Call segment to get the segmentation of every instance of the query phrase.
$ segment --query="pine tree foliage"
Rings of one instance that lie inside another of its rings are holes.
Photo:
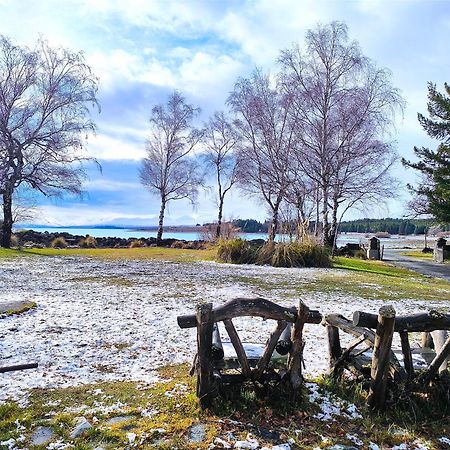
[[[413,162],[403,159],[403,164],[421,172],[424,178],[422,183],[416,188],[409,187],[416,193],[416,197],[410,204],[411,208],[419,214],[432,214],[437,220],[450,224],[450,86],[445,82],[445,94],[438,92],[434,83],[428,83],[428,117],[418,113],[419,122],[430,137],[441,140],[440,144],[435,151],[424,147],[414,147],[414,153],[419,158],[419,162]]]

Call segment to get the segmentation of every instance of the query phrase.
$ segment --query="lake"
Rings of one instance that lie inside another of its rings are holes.
[[[115,228],[64,227],[42,227],[37,226],[26,228],[41,232],[47,231],[51,233],[65,232],[75,235],[88,235],[100,238],[100,237],[135,238],[143,238],[156,237],[158,230],[143,230]],[[421,246],[424,236],[400,236],[394,235],[389,238],[381,238],[381,244],[387,247],[393,247],[417,245]],[[169,238],[189,241],[202,239],[203,235],[201,231],[197,232],[168,231],[163,233],[163,238]],[[363,234],[349,233],[339,235],[337,242],[338,247],[349,243],[367,242],[367,237]],[[247,240],[260,239],[267,239],[267,233],[240,233],[237,235]],[[430,244],[433,239],[429,238]],[[279,240],[283,237],[279,235]]]

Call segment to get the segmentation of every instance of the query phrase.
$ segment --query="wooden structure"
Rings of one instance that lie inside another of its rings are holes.
[[[177,320],[180,328],[197,327],[197,351],[191,373],[197,375],[197,394],[203,406],[207,405],[210,399],[217,394],[218,385],[226,383],[249,381],[264,383],[270,380],[286,380],[295,391],[299,388],[302,381],[303,329],[305,323],[312,323],[319,324],[323,318],[318,311],[310,310],[301,301],[297,308],[286,308],[262,298],[249,299],[245,298],[236,298],[219,307],[215,308],[209,303],[199,305],[195,315],[178,316]],[[247,354],[245,345],[241,340],[233,323],[233,319],[241,316],[254,316],[276,321],[275,327],[269,337],[261,354],[252,357]],[[219,322],[223,322],[235,352],[236,358],[227,359],[224,351],[224,345],[221,341],[218,326]],[[273,357],[277,349],[277,358]],[[288,356],[283,360],[284,355]]]
[[[372,408],[380,409],[385,406],[387,388],[389,380],[401,383],[411,390],[421,390],[429,384],[436,376],[440,372],[447,369],[447,363],[450,358],[450,339],[446,330],[450,330],[450,314],[442,314],[436,311],[404,316],[396,316],[394,308],[390,306],[382,306],[379,311],[378,315],[357,311],[353,315],[353,322],[340,315],[333,314],[325,317],[324,324],[327,328],[329,347],[330,375],[340,376],[344,368],[370,379],[369,388],[369,403]],[[431,336],[435,346],[435,351],[425,347],[411,349],[408,332],[421,332],[423,336],[423,344],[428,345],[427,333],[431,332]],[[355,338],[346,349],[341,349],[339,330],[352,334]],[[399,333],[401,345],[400,359],[392,349],[392,340],[395,332]],[[414,355],[420,355],[423,361],[415,360]],[[418,377],[416,371],[417,367],[423,369]]]

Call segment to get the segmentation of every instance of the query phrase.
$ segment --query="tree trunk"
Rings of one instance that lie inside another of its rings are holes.
[[[7,188],[3,194],[3,218],[2,233],[1,246],[5,248],[10,248],[11,244],[12,227],[13,223],[12,206],[12,194],[11,190]]]
[[[319,230],[320,210],[320,202],[319,187],[317,186],[315,198],[315,221],[314,234],[316,238],[319,236]]]
[[[163,232],[163,226],[164,218],[166,203],[166,199],[162,197],[161,201],[161,205],[159,217],[158,231],[156,240],[156,244],[158,247],[161,243]]]
[[[329,241],[333,244],[331,244],[333,251],[336,244],[336,240],[338,229],[338,204],[336,199],[333,199],[332,220],[332,221],[329,233]]]
[[[279,206],[278,204],[273,208],[272,215],[272,222],[269,231],[269,237],[268,235],[269,242],[270,242],[274,243],[277,232],[278,226],[278,212]]]
[[[330,241],[330,229],[328,219],[328,192],[324,189],[323,189],[322,212],[322,232],[321,241],[322,245],[328,246],[332,247],[332,241]]]
[[[223,212],[223,207],[224,201],[223,197],[220,197],[219,200],[218,220],[217,224],[216,233],[216,238],[219,239],[221,234],[221,228]]]

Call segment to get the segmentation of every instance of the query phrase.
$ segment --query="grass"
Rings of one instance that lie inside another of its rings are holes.
[[[181,262],[210,261],[215,259],[216,253],[216,249],[212,248],[206,250],[178,249],[158,247],[147,247],[143,248],[93,248],[61,249],[48,248],[38,249],[38,248],[19,250],[11,249],[0,249],[0,258],[8,258],[22,256],[38,255],[45,256],[80,256],[98,258],[112,260],[131,259],[135,260],[144,259],[154,259]]]
[[[28,302],[24,302],[20,304],[21,305],[16,308],[12,308],[5,311],[2,311],[0,307],[0,318],[2,317],[21,314],[26,312],[32,309],[37,307],[37,303],[30,301]]]
[[[409,250],[411,251],[406,251],[401,253],[401,255],[421,260],[432,261],[433,261],[433,253],[422,253],[422,251],[418,250]],[[450,264],[450,259],[447,259],[443,262],[446,264]]]
[[[398,415],[398,409],[387,414],[373,414],[364,405],[364,395],[353,386],[330,384],[329,380],[319,380],[323,389],[334,393],[334,397],[357,403],[359,410],[365,412],[365,419],[350,419],[338,414],[333,421],[324,422],[315,417],[319,409],[317,403],[310,403],[305,391],[295,398],[280,387],[266,392],[251,387],[235,388],[227,391],[227,396],[217,398],[208,410],[200,410],[195,393],[195,377],[188,377],[188,365],[177,365],[159,369],[160,381],[153,385],[149,385],[132,382],[109,382],[58,389],[37,389],[32,391],[29,403],[25,408],[13,402],[0,404],[0,442],[23,435],[25,439],[21,446],[32,449],[46,448],[30,445],[30,437],[38,425],[51,428],[55,434],[54,439],[73,443],[75,449],[90,449],[100,447],[106,449],[129,448],[129,432],[136,435],[137,448],[182,449],[206,449],[216,436],[229,441],[230,432],[236,440],[245,438],[250,431],[261,445],[272,445],[290,440],[299,448],[327,448],[336,443],[352,445],[346,433],[355,434],[364,442],[364,449],[373,441],[380,445],[397,445],[405,440],[419,438],[428,443],[430,450],[439,448],[437,438],[447,435],[450,431],[445,411],[434,408],[430,415],[431,421],[419,425],[411,414]],[[79,416],[85,417],[93,427],[76,439],[70,439],[69,435]],[[187,438],[190,427],[197,424],[203,424],[206,437],[200,442],[190,442]],[[122,417],[120,421],[112,424],[107,421],[114,417]],[[392,426],[393,418],[398,425],[395,431]]]

